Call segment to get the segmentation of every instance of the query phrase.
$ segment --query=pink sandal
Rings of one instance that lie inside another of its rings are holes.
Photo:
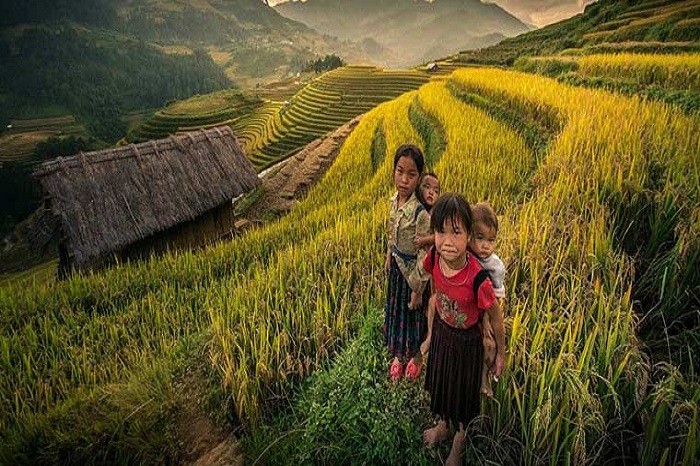
[[[418,379],[420,375],[422,367],[422,362],[416,363],[413,358],[407,363],[405,374],[408,379],[414,381]]]
[[[392,363],[390,367],[389,374],[390,378],[392,381],[396,381],[400,380],[403,375],[403,366],[400,361],[399,362],[396,358]]]

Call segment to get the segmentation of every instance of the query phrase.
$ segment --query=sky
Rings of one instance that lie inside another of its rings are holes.
[[[594,0],[492,0],[491,3],[495,3],[524,22],[540,27],[571,17],[583,11],[584,7],[588,4],[593,3]]]
[[[521,20],[526,23],[541,27],[570,17],[582,12],[586,4],[592,3],[595,0],[481,0],[485,3],[495,3]],[[285,0],[268,0],[270,5],[274,5]]]

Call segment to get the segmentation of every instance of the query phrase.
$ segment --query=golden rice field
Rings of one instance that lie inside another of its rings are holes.
[[[613,76],[621,78],[629,78],[646,85],[655,84],[665,88],[694,90],[700,92],[700,53],[694,53],[669,55],[637,54],[623,53],[625,54],[608,54],[583,56],[577,59],[579,73],[588,76]]]
[[[563,85],[544,77],[493,69],[462,69],[376,107],[361,120],[327,174],[289,214],[278,221],[200,253],[181,253],[47,286],[0,287],[0,413],[0,458],[20,459],[38,441],[52,441],[66,449],[59,435],[50,432],[103,393],[112,393],[185,349],[196,338],[206,339],[206,360],[240,421],[257,422],[269,402],[289,396],[293,383],[312,371],[354,336],[359,317],[369,309],[381,309],[383,301],[383,233],[391,188],[393,153],[398,145],[409,140],[425,147],[424,137],[410,122],[411,108],[418,108],[436,122],[447,143],[441,153],[427,153],[445,191],[461,191],[470,202],[489,200],[501,217],[499,252],[508,269],[506,311],[508,367],[484,413],[490,420],[479,435],[509,450],[519,464],[598,464],[634,449],[643,464],[696,464],[700,458],[699,406],[700,388],[693,365],[678,354],[697,356],[698,304],[700,241],[700,121],[664,104]],[[523,135],[459,97],[455,89],[557,130],[544,150],[532,151]],[[70,457],[94,461],[96,448],[118,433],[100,431],[99,416],[87,432],[101,441],[85,441]],[[666,325],[668,355],[646,351],[637,331]],[[156,402],[138,399],[127,413],[131,421],[145,415]],[[384,135],[385,153],[372,154],[377,133]]]
[[[667,89],[700,92],[700,53],[675,54],[671,55],[630,53],[608,53],[606,54],[543,56],[521,58],[516,65],[519,69],[553,75],[570,70],[582,76],[591,77],[604,77],[638,83],[643,86],[648,86],[652,85]]]

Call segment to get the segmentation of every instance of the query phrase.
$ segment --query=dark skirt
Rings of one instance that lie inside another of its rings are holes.
[[[417,354],[420,346],[427,333],[427,318],[425,313],[430,291],[428,286],[425,290],[420,308],[413,310],[409,309],[411,289],[399,268],[394,257],[392,255],[388,284],[388,289],[385,307],[384,336],[384,342],[387,346],[391,355],[404,359],[410,358]]]
[[[426,374],[425,387],[431,398],[431,411],[445,420],[452,422],[455,428],[459,428],[459,422],[465,427],[480,413],[480,390],[483,359],[483,346],[481,332],[478,324],[466,329],[456,329],[444,323],[436,312],[433,324],[432,335]]]

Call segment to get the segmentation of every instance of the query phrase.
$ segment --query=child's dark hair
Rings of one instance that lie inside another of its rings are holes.
[[[419,173],[422,174],[424,167],[424,157],[422,152],[420,148],[412,144],[403,144],[397,148],[394,159],[394,167],[395,169],[400,158],[405,156],[410,157],[414,160]]]
[[[425,209],[429,211],[429,207],[421,191],[421,186],[424,179],[428,177],[432,177],[439,182],[437,175],[433,171],[427,172],[422,175],[419,180],[418,185],[416,189],[416,196]]]
[[[444,232],[444,224],[447,219],[453,222],[453,229],[458,226],[455,221],[460,222],[467,230],[467,232],[471,232],[472,226],[472,216],[470,207],[466,200],[461,194],[455,193],[446,193],[438,199],[432,210],[431,217],[431,228],[437,232]]]
[[[498,224],[498,220],[496,215],[494,211],[491,207],[487,202],[480,202],[471,206],[472,214],[472,223],[481,223],[488,228],[493,229],[497,233],[499,228]]]

